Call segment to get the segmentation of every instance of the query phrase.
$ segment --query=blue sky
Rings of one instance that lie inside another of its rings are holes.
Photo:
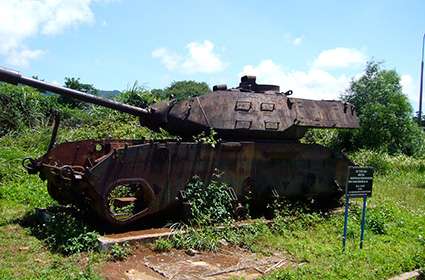
[[[259,82],[277,83],[285,90],[294,89],[294,96],[319,99],[333,99],[338,97],[348,85],[351,78],[359,75],[368,59],[384,60],[386,68],[396,69],[402,77],[404,90],[416,108],[419,85],[420,57],[422,35],[425,31],[425,1],[304,1],[193,1],[68,0],[60,1],[0,0],[0,64],[28,75],[36,74],[46,80],[62,83],[65,76],[79,77],[101,89],[125,89],[136,80],[148,88],[164,87],[174,80],[189,79],[205,81],[211,85],[225,83],[231,86],[237,85],[240,75],[245,73],[257,75]]]

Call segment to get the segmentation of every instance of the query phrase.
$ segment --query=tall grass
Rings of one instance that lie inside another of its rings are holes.
[[[386,153],[377,151],[367,150],[361,150],[350,154],[349,156],[357,165],[364,166],[370,166],[374,168],[377,173],[381,174],[385,174],[397,172],[417,172],[421,173],[425,171],[425,158],[416,158],[407,156],[402,154],[396,155],[390,155]]]

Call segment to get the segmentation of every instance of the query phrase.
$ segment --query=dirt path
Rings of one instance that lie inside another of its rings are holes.
[[[278,268],[293,265],[294,263],[291,259],[280,254],[274,254],[270,256],[261,256],[236,247],[226,247],[221,249],[217,252],[187,252],[179,250],[172,250],[168,252],[158,253],[146,247],[136,248],[133,255],[123,262],[110,262],[105,264],[102,268],[100,273],[105,279],[112,280],[159,280],[168,279],[179,280],[200,279],[217,280],[228,279],[231,277],[243,277],[248,280],[257,278]]]

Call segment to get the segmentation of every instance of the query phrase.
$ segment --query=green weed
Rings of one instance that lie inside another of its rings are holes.
[[[119,244],[117,243],[113,245],[112,246],[109,252],[109,260],[116,261],[123,261],[125,260],[131,255],[132,251],[130,245],[127,243]]]
[[[50,207],[45,217],[46,221],[38,221],[32,214],[22,223],[30,228],[29,229],[33,235],[43,240],[51,250],[62,253],[66,255],[96,250],[98,246],[98,233],[92,229],[85,223],[77,209],[57,207]]]
[[[158,239],[154,242],[153,247],[154,250],[160,252],[167,252],[171,250],[174,246],[173,242],[169,239],[159,238],[161,239]]]
[[[229,186],[225,183],[221,181],[219,172],[216,171],[210,183],[206,184],[197,176],[193,177],[186,187],[185,190],[185,200],[190,204],[190,216],[189,218],[191,223],[199,225],[207,225],[217,223],[221,223],[229,221],[232,217],[233,206],[232,205],[232,200],[229,193]]]

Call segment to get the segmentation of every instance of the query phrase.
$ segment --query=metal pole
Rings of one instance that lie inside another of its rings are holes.
[[[343,245],[343,252],[345,251],[346,243],[347,230],[348,218],[349,200],[349,194],[346,194],[345,207],[344,221],[343,238],[342,247]]]
[[[425,32],[423,36],[422,54],[421,65],[420,84],[420,88],[419,105],[418,122],[421,127],[422,124],[422,105],[423,87],[423,80],[424,62],[424,55],[425,37]]]
[[[363,247],[364,233],[365,220],[366,208],[367,195],[365,194],[364,194],[363,199],[363,205],[361,221],[361,226],[360,243],[360,249],[364,248]]]

